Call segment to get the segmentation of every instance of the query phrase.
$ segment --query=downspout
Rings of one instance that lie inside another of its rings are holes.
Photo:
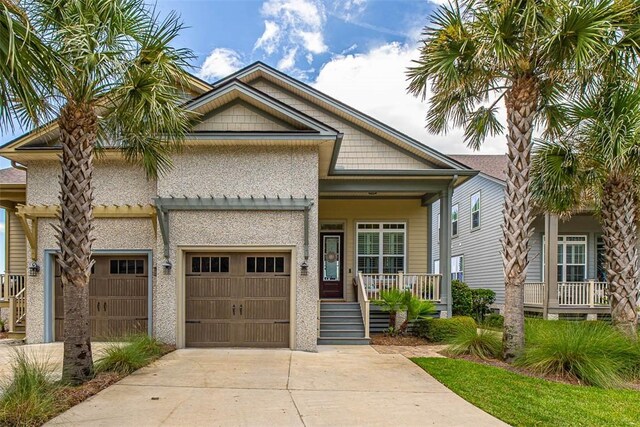
[[[11,161],[11,166],[16,169],[21,170],[26,172],[27,171],[27,167],[23,165],[19,165],[16,161],[12,160]]]
[[[448,285],[446,292],[447,296],[447,309],[448,317],[453,317],[452,308],[452,282],[450,276],[447,281]],[[456,173],[452,179],[448,186],[447,191],[448,203],[448,207],[451,211],[453,193],[453,189],[458,177]],[[449,253],[450,258],[452,254],[452,240],[450,235],[449,238],[449,246],[450,244]],[[448,260],[449,265],[451,265],[451,259]],[[442,259],[440,262],[442,263]]]

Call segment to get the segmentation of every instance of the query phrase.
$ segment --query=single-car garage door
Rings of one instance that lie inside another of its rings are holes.
[[[143,255],[135,256],[94,256],[95,261],[89,285],[89,302],[91,329],[91,335],[93,339],[101,340],[118,338],[135,333],[146,333],[148,325],[148,267],[147,256]],[[55,278],[55,340],[64,340],[63,329],[64,317],[63,288],[60,276],[60,268],[56,265]]]
[[[187,255],[185,333],[186,345],[194,347],[234,346],[261,347],[289,347],[290,285],[290,255],[283,253],[191,253]]]

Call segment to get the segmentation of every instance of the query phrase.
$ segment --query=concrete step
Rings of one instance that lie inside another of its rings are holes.
[[[364,330],[327,330],[321,329],[319,336],[321,338],[364,338]]]
[[[368,345],[370,341],[369,339],[361,338],[318,338],[317,342],[319,346],[320,345]]]
[[[337,331],[342,330],[355,330],[364,331],[364,326],[362,322],[325,322],[321,321],[320,326],[321,324],[320,330],[335,330]]]
[[[21,332],[17,332],[13,331],[15,332],[8,332],[7,335],[8,338],[16,340],[21,340],[25,339],[26,335],[27,334],[23,331]]]

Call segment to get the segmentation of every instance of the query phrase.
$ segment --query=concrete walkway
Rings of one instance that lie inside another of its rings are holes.
[[[233,426],[373,426],[392,425],[415,426],[435,425],[458,426],[499,426],[504,424],[465,401],[443,386],[402,355],[379,354],[369,346],[320,347],[319,353],[307,353],[284,350],[232,349],[193,349],[179,350],[128,377],[51,421],[49,425],[134,426],[182,425]]]

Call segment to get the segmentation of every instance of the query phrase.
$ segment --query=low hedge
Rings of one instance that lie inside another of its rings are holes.
[[[461,329],[471,327],[476,328],[476,323],[473,318],[466,316],[455,316],[451,318],[432,318],[420,320],[415,322],[413,329],[414,334],[418,336],[426,339],[432,342],[444,342],[453,339]]]
[[[488,315],[487,315],[484,320],[483,325],[491,328],[502,329],[504,325],[504,317],[499,314],[493,313]]]

